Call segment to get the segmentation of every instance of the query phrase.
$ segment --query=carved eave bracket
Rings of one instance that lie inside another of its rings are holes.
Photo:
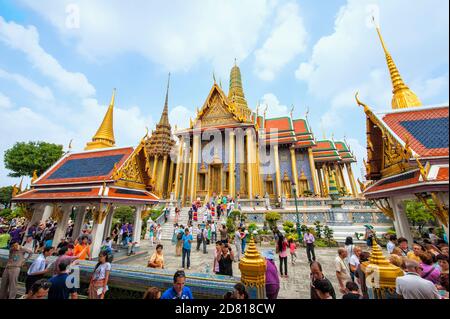
[[[94,223],[98,224],[102,224],[110,211],[111,211],[112,204],[110,203],[102,205],[101,204],[100,208],[96,208],[92,210],[92,214]]]
[[[373,200],[373,202],[381,212],[391,219],[394,220],[395,220],[394,213],[392,207],[391,207],[388,199],[386,198],[383,198],[379,199]]]
[[[415,195],[427,208],[442,224],[448,226],[449,222],[449,220],[448,207],[445,206],[439,198],[437,193],[435,192],[431,192],[430,195],[421,193],[416,193]],[[434,204],[435,207],[432,207],[428,201],[430,198]]]

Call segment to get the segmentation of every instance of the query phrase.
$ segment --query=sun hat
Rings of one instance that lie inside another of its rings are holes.
[[[274,260],[274,252],[271,250],[268,250],[264,251],[262,255],[267,259],[272,260]]]

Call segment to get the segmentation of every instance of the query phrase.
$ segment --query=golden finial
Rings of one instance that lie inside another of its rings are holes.
[[[72,148],[72,145],[73,139],[71,139],[68,146],[68,152],[70,152]]]
[[[355,94],[355,98],[358,105],[363,107],[364,108],[364,112],[366,113],[370,111],[370,108],[365,104],[359,100],[359,92],[356,92]]]
[[[37,170],[35,170],[34,169],[33,174],[31,181],[32,184],[38,179]]]
[[[18,188],[18,192],[22,192],[23,177],[22,177],[19,184]]]
[[[290,115],[292,122],[293,120],[293,116],[294,106],[293,103],[290,111]]]
[[[410,90],[403,81],[395,63],[394,62],[386,46],[383,38],[381,32],[379,25],[377,25],[373,16],[372,15],[372,19],[375,25],[386,59],[390,75],[393,88],[392,109],[398,109],[412,107],[417,107],[422,105],[420,100],[415,93]]]
[[[13,187],[12,193],[12,197],[15,197],[19,192],[17,186],[17,184],[14,184]]]
[[[115,143],[113,125],[113,114],[115,101],[116,89],[114,89],[112,95],[110,103],[108,109],[100,126],[96,133],[92,139],[92,142],[88,142],[84,150],[98,149],[103,148],[115,147]]]

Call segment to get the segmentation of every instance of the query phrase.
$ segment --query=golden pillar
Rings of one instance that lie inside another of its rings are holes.
[[[276,179],[277,197],[281,197],[282,195],[281,179],[280,172],[280,166],[279,159],[278,144],[274,145],[274,158],[276,174]]]
[[[291,158],[291,162],[293,179],[295,184],[296,192],[297,196],[301,196],[301,194],[299,194],[300,188],[299,190],[298,179],[299,177],[297,171],[296,159],[295,148],[291,147],[290,150]],[[313,170],[311,173],[312,177],[314,174]]]
[[[174,192],[175,194],[175,198],[178,198],[180,191],[179,187],[181,186],[180,183],[180,176],[182,167],[183,157],[183,149],[184,139],[182,136],[179,142],[179,146],[177,156],[177,163],[175,175],[175,188]]]
[[[164,182],[166,177],[167,163],[168,159],[168,155],[164,155],[163,159],[162,170],[160,175],[158,179],[159,181],[159,189],[160,193],[164,198],[164,191],[165,187],[164,186]]]
[[[189,179],[189,175],[190,169],[189,171],[190,161],[190,156],[189,152],[190,147],[188,147],[188,145],[189,141],[184,141],[184,145],[183,156],[184,160],[183,161],[183,171],[181,189],[181,197],[182,202],[181,206],[186,200],[187,186]]]
[[[320,188],[320,192],[321,193],[317,194],[323,197],[325,196],[325,195],[323,187],[324,183],[322,179],[322,169],[320,168],[318,168],[317,171],[319,182]]]
[[[342,164],[338,164],[338,168],[340,177],[342,181],[342,187],[344,187],[346,195],[349,191],[349,188],[347,187],[347,183],[346,183],[344,174],[343,170],[343,166],[344,164],[340,163]]]
[[[232,129],[229,133],[229,194],[233,199],[235,196],[235,134],[233,130]]]
[[[256,299],[265,299],[266,296],[265,291],[265,284],[266,260],[261,256],[256,247],[253,237],[251,238],[244,255],[241,259],[239,264],[239,268],[241,273],[241,282],[245,285],[251,296],[256,296]]]
[[[191,173],[190,194],[191,201],[194,201],[196,198],[196,193],[197,175],[199,159],[199,157],[200,135],[198,134],[194,134],[193,137],[193,147],[192,154]]]
[[[330,170],[326,163],[324,163],[323,170],[325,186],[325,193],[328,194],[328,190],[330,185],[329,176],[330,178]]]
[[[247,141],[247,182],[248,186],[247,187],[248,197],[249,199],[253,199],[253,173],[252,164],[254,161],[254,155],[252,147],[252,134],[251,129],[247,129],[246,131]]]
[[[358,196],[358,192],[354,176],[352,171],[351,164],[352,163],[347,163],[345,164],[346,166],[348,175],[350,182],[353,195],[353,196],[357,197]]]
[[[331,171],[334,176],[336,183],[338,191],[340,192],[342,187],[343,187],[341,179],[340,179],[338,167],[337,163],[333,163],[333,165],[334,166],[330,167]]]
[[[174,167],[174,162],[172,161],[170,161],[169,169],[169,173],[167,183],[167,197],[171,198],[170,197],[170,193],[174,191],[173,189],[173,185]]]
[[[319,187],[317,179],[317,175],[316,172],[314,159],[313,154],[311,146],[309,149],[308,147],[308,155],[310,168],[312,181],[313,183],[313,188],[314,194],[319,195],[320,193]]]
[[[376,240],[372,240],[372,251],[369,261],[361,263],[361,269],[365,272],[367,281],[368,293],[370,299],[398,299],[398,295],[396,295],[396,278],[403,276],[404,272],[398,267],[390,263],[384,256]]]

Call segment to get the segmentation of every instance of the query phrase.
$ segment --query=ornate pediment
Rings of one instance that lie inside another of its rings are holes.
[[[206,101],[201,109],[197,113],[197,117],[193,124],[194,127],[199,126],[211,126],[231,124],[235,124],[243,122],[244,118],[238,116],[236,111],[236,107],[234,102],[230,102],[218,85],[214,84]]]
[[[144,138],[139,145],[125,162],[120,168],[115,168],[112,178],[116,181],[116,185],[129,188],[145,189],[149,190],[153,189],[151,182],[151,170],[148,163],[147,158],[147,153]]]

